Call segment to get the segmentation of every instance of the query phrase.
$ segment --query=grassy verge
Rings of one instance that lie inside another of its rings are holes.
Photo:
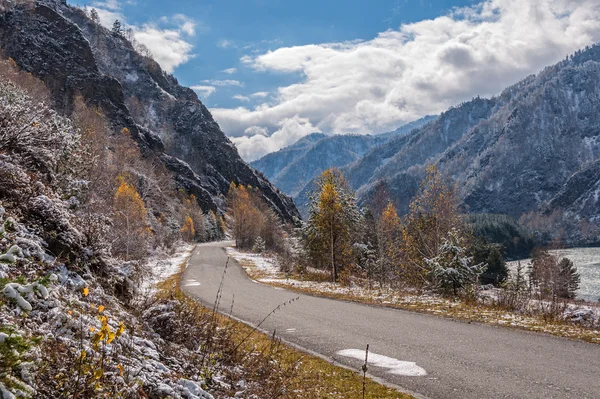
[[[365,289],[355,290],[335,284],[319,281],[313,281],[309,282],[301,276],[290,276],[290,281],[283,278],[279,281],[258,268],[249,260],[238,261],[244,269],[250,278],[262,283],[300,293],[336,299],[407,310],[470,322],[476,322],[537,332],[541,332],[561,337],[582,340],[591,343],[600,344],[600,331],[564,321],[558,320],[548,320],[539,315],[521,314],[498,306],[467,302],[438,297],[420,296],[393,290],[371,290]]]
[[[278,373],[285,377],[280,381],[281,387],[281,396],[275,397],[295,399],[322,398],[334,399],[351,398],[362,398],[363,378],[358,373],[332,364],[318,357],[310,355],[290,347],[244,324],[221,315],[216,315],[217,326],[218,330],[227,330],[230,344],[240,348],[235,358],[239,360],[250,359],[258,354],[269,354],[268,366],[273,370],[261,370],[267,374]],[[205,320],[205,315],[211,311],[187,296],[181,289],[180,283],[182,271],[159,284],[159,296],[165,299],[169,299],[178,301],[191,311],[199,315],[199,320]],[[407,399],[413,397],[368,379],[367,378],[366,385],[366,398],[395,399]]]

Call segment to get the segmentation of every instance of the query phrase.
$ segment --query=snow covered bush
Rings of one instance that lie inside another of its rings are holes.
[[[265,241],[261,238],[263,237],[258,236],[255,240],[252,249],[253,252],[258,253],[263,253],[265,250]]]
[[[435,289],[445,294],[458,295],[463,292],[470,290],[477,283],[479,275],[483,272],[486,264],[474,264],[473,257],[467,255],[467,250],[464,245],[464,241],[459,231],[453,228],[442,241],[438,255],[432,258],[424,259],[429,271],[429,277]]]

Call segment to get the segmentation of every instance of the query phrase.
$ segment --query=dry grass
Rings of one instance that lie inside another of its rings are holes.
[[[216,315],[217,328],[221,333],[225,331],[229,341],[227,348],[220,347],[221,355],[216,355],[227,361],[227,354],[231,347],[236,348],[235,355],[230,357],[231,364],[241,364],[247,373],[244,377],[251,383],[253,381],[267,385],[266,390],[260,397],[271,398],[309,399],[320,398],[334,399],[351,398],[361,398],[363,379],[358,373],[332,364],[318,357],[307,354],[285,345],[278,340],[261,333],[246,325],[221,315]],[[211,311],[185,295],[180,287],[181,273],[171,277],[159,285],[160,295],[164,299],[175,299],[197,314],[197,320],[207,320],[207,314],[213,315]],[[407,399],[412,397],[368,379],[365,398],[398,399]]]

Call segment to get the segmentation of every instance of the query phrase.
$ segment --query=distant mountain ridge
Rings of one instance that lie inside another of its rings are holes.
[[[410,131],[434,120],[436,116],[428,116],[400,127],[394,131],[377,135],[333,135],[329,136],[322,133],[313,133],[302,138],[295,143],[276,152],[268,154],[249,164],[262,173],[282,191],[293,197],[299,209],[304,209],[306,188],[308,184],[325,170],[334,167],[342,167],[361,158],[373,148],[397,137],[401,137]]]

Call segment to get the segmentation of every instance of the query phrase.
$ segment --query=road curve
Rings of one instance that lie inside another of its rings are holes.
[[[249,279],[243,269],[231,258],[224,281],[221,308],[228,312],[234,297],[233,316],[256,326],[278,304],[299,296],[299,300],[270,316],[261,327],[269,332],[275,330],[284,340],[359,370],[361,361],[335,355],[339,350],[364,348],[368,342],[372,352],[404,361],[415,362],[427,371],[427,376],[412,377],[389,374],[386,369],[371,366],[369,372],[375,376],[431,399],[460,398],[600,398],[600,346],[541,334],[485,325],[464,323],[413,312],[303,295],[256,283]],[[197,245],[182,278],[182,287],[191,296],[212,307],[227,258],[222,242]]]

